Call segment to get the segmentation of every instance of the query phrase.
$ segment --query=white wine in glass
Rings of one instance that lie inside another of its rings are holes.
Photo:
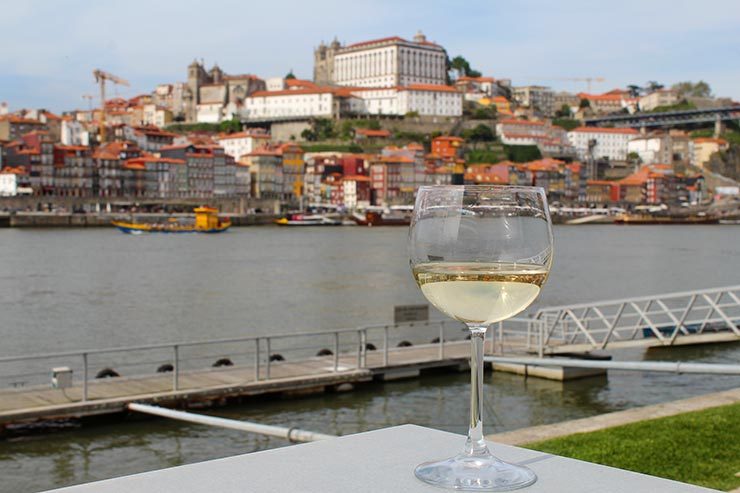
[[[552,240],[551,223],[544,190],[533,187],[470,186],[451,185],[419,188],[409,235],[409,256],[413,275],[422,292],[429,302],[446,315],[467,325],[471,332],[471,382],[470,427],[464,452],[450,458],[421,464],[415,470],[416,477],[428,483],[452,489],[475,491],[508,491],[528,486],[536,481],[536,475],[528,468],[504,462],[491,454],[483,437],[481,402],[483,371],[483,342],[488,325],[515,316],[528,307],[537,297],[548,276],[552,260]]]

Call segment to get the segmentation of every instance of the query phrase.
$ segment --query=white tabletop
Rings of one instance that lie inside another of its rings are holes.
[[[412,425],[405,425],[332,439],[181,466],[54,490],[67,493],[146,493],[173,493],[206,492],[210,493],[285,492],[358,493],[362,492],[405,493],[438,493],[444,490],[422,483],[413,476],[413,469],[419,463],[443,458],[456,454],[462,449],[464,438],[458,435]],[[681,483],[506,445],[491,443],[492,453],[505,460],[526,465],[538,475],[538,482],[520,491],[524,493],[628,493],[645,492],[656,493],[703,492],[716,491]]]

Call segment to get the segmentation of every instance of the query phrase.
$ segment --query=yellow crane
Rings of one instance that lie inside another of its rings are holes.
[[[115,84],[126,86],[130,85],[128,81],[114,75],[98,69],[92,71],[96,81],[100,86],[101,108],[99,140],[102,145],[106,140],[106,108],[105,85],[106,81],[110,81]]]

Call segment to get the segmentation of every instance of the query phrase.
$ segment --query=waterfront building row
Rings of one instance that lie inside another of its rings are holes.
[[[151,198],[156,199],[249,196],[251,177],[248,172],[237,172],[240,165],[220,147],[212,145],[195,145],[191,144],[162,146],[157,154],[144,151],[134,141],[117,141],[93,149],[83,146],[69,146],[51,143],[43,134],[32,133],[24,136],[24,140],[4,147],[5,164],[0,172],[9,183],[2,193],[6,195],[22,194],[26,195],[94,198]]]

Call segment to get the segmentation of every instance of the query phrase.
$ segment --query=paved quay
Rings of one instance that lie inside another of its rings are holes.
[[[488,435],[487,439],[499,443],[514,445],[519,445],[547,440],[574,434],[591,432],[641,421],[666,417],[740,402],[740,387],[730,390],[674,401],[603,414],[591,417],[567,421],[553,424],[530,427],[502,433]]]

